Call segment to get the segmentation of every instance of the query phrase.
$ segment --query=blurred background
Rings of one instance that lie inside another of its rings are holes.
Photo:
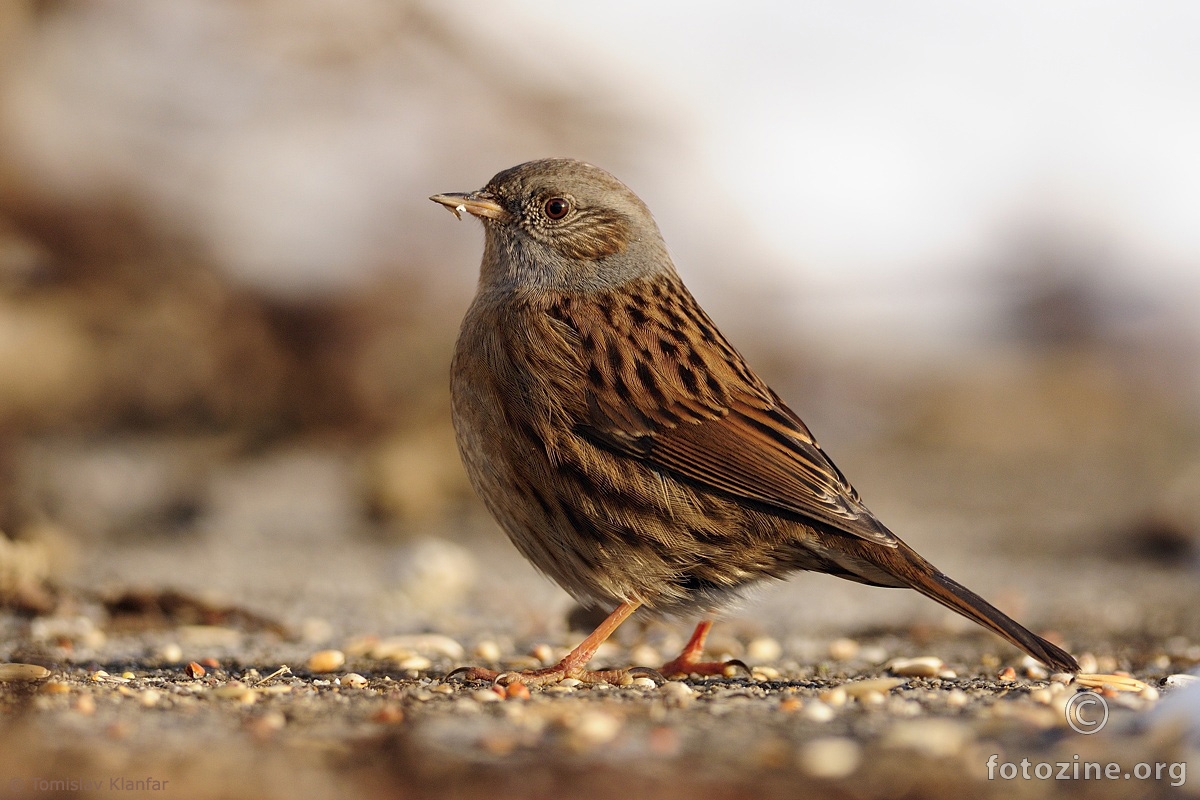
[[[0,18],[0,600],[29,614],[62,614],[62,587],[170,587],[263,604],[289,620],[361,614],[372,629],[434,628],[491,592],[484,618],[547,598],[553,608],[567,601],[525,566],[473,499],[452,445],[446,376],[456,328],[473,292],[482,236],[425,199],[434,192],[478,189],[500,168],[547,155],[579,157],[612,170],[653,208],[684,278],[735,344],[806,420],[883,520],[949,572],[1029,619],[1088,630],[1182,633],[1189,617],[1146,610],[1155,585],[1191,609],[1197,596],[1152,576],[1194,576],[1200,520],[1200,158],[1200,55],[1193,44],[1200,12],[1192,3],[887,2],[542,4],[526,0],[465,4],[379,0],[145,0],[5,0]],[[818,578],[796,580],[766,601],[780,627],[822,629],[943,612],[904,598]]]

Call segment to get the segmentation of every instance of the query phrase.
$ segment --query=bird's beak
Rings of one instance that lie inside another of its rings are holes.
[[[481,191],[466,193],[448,193],[432,195],[429,199],[445,206],[460,220],[462,212],[466,212],[481,218],[488,218],[501,221],[508,219],[509,215],[489,192]]]

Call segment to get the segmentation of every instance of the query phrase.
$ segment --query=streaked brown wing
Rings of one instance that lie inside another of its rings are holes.
[[[744,386],[753,393],[735,392],[725,407],[698,408],[693,398],[684,408],[665,408],[662,415],[627,404],[612,404],[612,395],[592,396],[589,403],[590,419],[576,429],[598,446],[641,460],[692,484],[755,505],[768,512],[818,521],[869,541],[896,547],[896,539],[859,500],[856,492],[816,443],[799,418],[774,397],[754,396],[753,387]]]
[[[586,407],[576,411],[575,430],[594,444],[645,463],[701,489],[725,495],[775,514],[819,523],[875,543],[896,547],[896,538],[861,503],[854,489],[818,446],[805,425],[744,362],[673,273],[637,280],[607,294],[591,294],[581,299],[562,297],[547,310],[560,328],[588,388]]]

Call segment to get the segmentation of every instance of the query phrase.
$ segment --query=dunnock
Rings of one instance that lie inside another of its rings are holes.
[[[650,211],[632,191],[598,167],[572,160],[547,159],[502,170],[479,192],[434,195],[431,200],[481,219],[486,237],[477,294],[462,324],[451,369],[453,418],[462,459],[475,489],[522,554],[582,603],[617,607],[603,623],[556,666],[512,675],[526,682],[622,680],[629,671],[588,672],[584,668],[600,644],[639,606],[665,613],[710,613],[753,584],[807,569],[871,585],[911,588],[988,628],[1057,671],[1078,672],[1076,660],[933,567],[874,516],[797,415],[758,377],[707,316],[678,277]],[[710,621],[700,622],[682,655],[662,667],[662,673],[721,673],[729,665],[699,660]],[[469,668],[469,678],[496,679],[493,670]]]

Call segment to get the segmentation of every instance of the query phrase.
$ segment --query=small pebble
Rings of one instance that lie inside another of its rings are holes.
[[[826,779],[839,779],[853,774],[861,760],[861,747],[853,740],[843,737],[816,738],[808,742],[801,748],[798,759],[800,767],[811,776]]]
[[[501,657],[501,650],[498,644],[491,640],[484,640],[477,643],[473,649],[473,656],[485,662],[492,663],[499,661]]]
[[[695,701],[695,693],[687,684],[680,681],[669,681],[657,689],[663,695],[666,702],[669,706],[679,708],[686,707]]]
[[[175,643],[167,643],[157,650],[157,655],[160,660],[168,664],[177,664],[183,662],[183,651],[179,644]]]
[[[811,721],[822,723],[828,722],[834,719],[836,714],[833,708],[823,702],[818,700],[807,704],[803,708],[802,713],[805,718]]]
[[[418,671],[418,672],[427,670],[432,666],[432,662],[427,657],[420,655],[412,655],[397,662],[397,666],[401,669],[406,670]]]
[[[1016,681],[1016,672],[1014,668],[1009,665],[1001,670],[997,676],[998,680],[1008,682]]]
[[[897,675],[909,677],[936,677],[943,668],[944,664],[941,659],[933,656],[910,658],[896,658],[889,665],[889,670]]]
[[[432,693],[450,695],[455,693],[454,687],[448,684],[443,683],[433,686],[430,690]]]
[[[518,681],[507,685],[505,688],[505,694],[508,699],[526,700],[530,699],[531,695],[530,691],[527,685],[522,682]]]
[[[818,693],[818,698],[823,702],[834,708],[842,707],[846,704],[848,697],[846,690],[841,685]]]
[[[1097,659],[1093,653],[1085,652],[1077,657],[1077,662],[1080,668],[1080,672],[1085,673],[1094,673],[1100,670]]]
[[[857,695],[856,699],[862,706],[869,707],[876,707],[883,706],[887,701],[886,695],[882,692],[876,690],[872,690]]]
[[[45,679],[50,675],[50,670],[39,665],[20,663],[2,663],[0,667],[0,682],[10,682],[17,683],[32,682]]]
[[[961,689],[955,688],[946,694],[946,701],[948,705],[954,708],[961,708],[966,706],[970,699],[968,694]]]
[[[82,694],[75,702],[73,706],[78,713],[89,716],[95,712],[96,708],[96,703],[94,697],[90,694]]]
[[[1167,688],[1181,688],[1189,686],[1196,683],[1200,678],[1195,675],[1184,673],[1179,673],[1166,676],[1163,680],[1163,686]]]
[[[746,648],[746,657],[748,661],[761,663],[777,661],[782,655],[782,646],[776,639],[769,637],[759,637],[750,641]]]
[[[447,636],[439,634],[415,634],[388,637],[378,641],[370,651],[372,656],[376,658],[401,661],[414,655],[443,657],[452,661],[461,660],[465,654],[463,646],[455,640]]]
[[[589,747],[607,743],[616,738],[623,725],[622,720],[615,715],[605,711],[595,710],[588,710],[571,721],[570,726],[572,734],[571,739],[578,746]]]
[[[40,686],[40,692],[44,694],[68,694],[71,690],[70,684],[58,681],[50,681]]]
[[[195,661],[193,661],[184,666],[184,673],[189,677],[195,679],[202,677],[206,674],[205,668]]]
[[[365,688],[368,684],[367,678],[359,674],[351,672],[342,676],[339,680],[341,686],[358,689]],[[438,691],[441,687],[434,687],[433,691]]]
[[[553,649],[545,643],[541,643],[534,646],[529,654],[543,664],[548,665],[555,662],[554,653]]]
[[[370,718],[372,722],[383,724],[396,724],[404,721],[404,714],[403,710],[400,706],[389,704],[376,711]]]
[[[779,707],[782,712],[793,713],[802,709],[804,704],[798,697],[787,697],[780,702]]]
[[[654,689],[657,687],[657,683],[652,679],[644,676],[633,679],[631,686],[646,689]]]
[[[345,664],[345,655],[342,651],[334,649],[318,651],[310,656],[307,663],[308,667],[312,672],[319,673],[326,673],[335,671]]]
[[[565,688],[577,688],[582,685],[582,682],[574,678],[567,677],[559,681],[558,685]]]
[[[243,700],[248,693],[254,693],[254,690],[237,681],[234,681],[217,687],[212,690],[212,694],[217,697],[228,699]]]
[[[828,649],[830,657],[836,660],[843,661],[854,659],[858,654],[860,649],[859,643],[853,639],[845,638],[839,638],[830,642]]]
[[[471,698],[480,703],[488,703],[497,702],[502,699],[498,693],[489,689],[477,689],[470,694]]]
[[[1148,686],[1138,694],[1139,697],[1148,702],[1154,702],[1158,700],[1160,695],[1157,689],[1151,686]]]
[[[1056,684],[1068,685],[1074,680],[1074,674],[1070,673],[1054,673],[1049,676],[1050,681]]]
[[[885,747],[913,750],[938,759],[957,755],[973,737],[970,728],[954,719],[925,718],[897,723],[887,732],[882,741]]]
[[[859,699],[864,695],[872,693],[882,694],[907,683],[905,678],[876,678],[849,682],[841,686],[849,697]]]
[[[162,693],[156,689],[150,688],[140,693],[139,701],[142,705],[147,708],[156,706],[162,698]]]

